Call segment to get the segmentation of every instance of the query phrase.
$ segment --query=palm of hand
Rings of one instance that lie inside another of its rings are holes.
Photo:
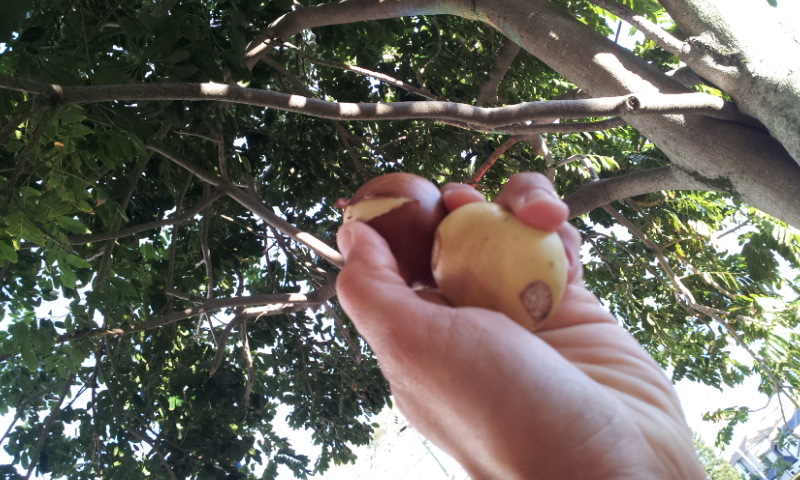
[[[454,309],[431,303],[436,321],[410,332],[400,325],[377,347],[384,352],[382,365],[400,409],[427,436],[455,456],[477,478],[539,478],[678,479],[701,478],[689,434],[677,398],[663,372],[581,285],[572,285],[558,316],[566,320],[551,319],[555,326],[531,335],[503,316],[479,309]]]

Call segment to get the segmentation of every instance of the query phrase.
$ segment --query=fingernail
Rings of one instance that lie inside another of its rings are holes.
[[[441,192],[442,197],[449,197],[454,193],[460,190],[470,189],[473,188],[467,185],[454,183],[450,183],[442,187]]]
[[[352,230],[353,224],[347,223],[340,227],[337,233],[337,244],[342,255],[346,258],[348,254],[351,245],[353,234]]]
[[[527,191],[522,195],[510,199],[512,210],[517,211],[524,208],[529,205],[537,204],[539,201],[544,200],[546,201],[554,198],[553,194],[546,190],[539,188],[534,188]]]

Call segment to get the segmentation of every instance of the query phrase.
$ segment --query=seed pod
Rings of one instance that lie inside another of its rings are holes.
[[[343,222],[361,221],[366,223],[377,231],[387,242],[398,263],[400,273],[410,286],[432,286],[431,260],[434,232],[439,223],[446,213],[438,188],[427,180],[417,175],[405,173],[391,173],[373,179],[361,186],[350,199],[339,199],[335,205],[343,209]]]
[[[522,223],[510,212],[496,203],[477,202],[465,205],[451,212],[436,229],[432,267],[434,279],[445,299],[455,306],[472,306],[486,308],[503,313],[527,329],[534,331],[557,309],[565,290],[567,275],[567,257],[558,233],[534,229]]]

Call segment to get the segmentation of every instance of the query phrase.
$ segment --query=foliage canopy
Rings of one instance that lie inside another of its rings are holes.
[[[416,173],[436,182],[472,182],[490,198],[515,171],[545,171],[570,203],[586,244],[586,283],[676,380],[686,378],[722,388],[759,374],[762,392],[796,401],[800,378],[797,281],[784,278],[782,267],[800,268],[800,236],[791,226],[743,202],[740,180],[689,174],[647,134],[649,123],[633,128],[627,120],[655,117],[720,118],[739,129],[751,128],[751,117],[730,113],[730,93],[707,81],[691,87],[704,96],[587,102],[579,81],[517,46],[516,32],[449,11],[408,1],[405,12],[379,12],[376,1],[350,1],[374,19],[351,23],[332,13],[330,23],[303,25],[311,16],[295,2],[34,0],[5,2],[0,26],[0,232],[0,413],[14,416],[1,444],[23,470],[70,478],[255,478],[274,478],[282,465],[299,477],[354,459],[347,445],[369,442],[370,416],[389,402],[389,391],[370,352],[335,302],[333,284],[340,259],[332,247],[339,219],[333,203],[373,176],[397,170]],[[601,2],[554,0],[548,5],[603,38],[612,35],[619,25]],[[479,124],[449,109],[522,104],[559,98],[543,112],[513,123]],[[279,403],[289,406],[288,424],[312,430],[317,452],[299,452],[273,429]],[[649,36],[630,49],[661,75],[680,67],[678,58]],[[627,0],[630,11],[671,31],[678,30],[664,8],[677,1]],[[387,103],[391,115],[353,119],[353,106],[322,102]],[[719,420],[741,420],[741,410],[723,409],[709,415]],[[596,187],[603,185],[605,201],[596,201]],[[731,353],[741,349],[750,355],[748,362]]]

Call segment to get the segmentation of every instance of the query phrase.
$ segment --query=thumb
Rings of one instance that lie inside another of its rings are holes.
[[[351,222],[342,226],[337,235],[337,242],[345,258],[345,265],[337,277],[337,294],[342,307],[371,346],[380,356],[383,351],[396,347],[393,343],[410,335],[414,336],[415,326],[426,318],[435,317],[435,310],[442,307],[422,299],[409,287],[399,273],[397,263],[385,240],[372,228],[361,222]]]

